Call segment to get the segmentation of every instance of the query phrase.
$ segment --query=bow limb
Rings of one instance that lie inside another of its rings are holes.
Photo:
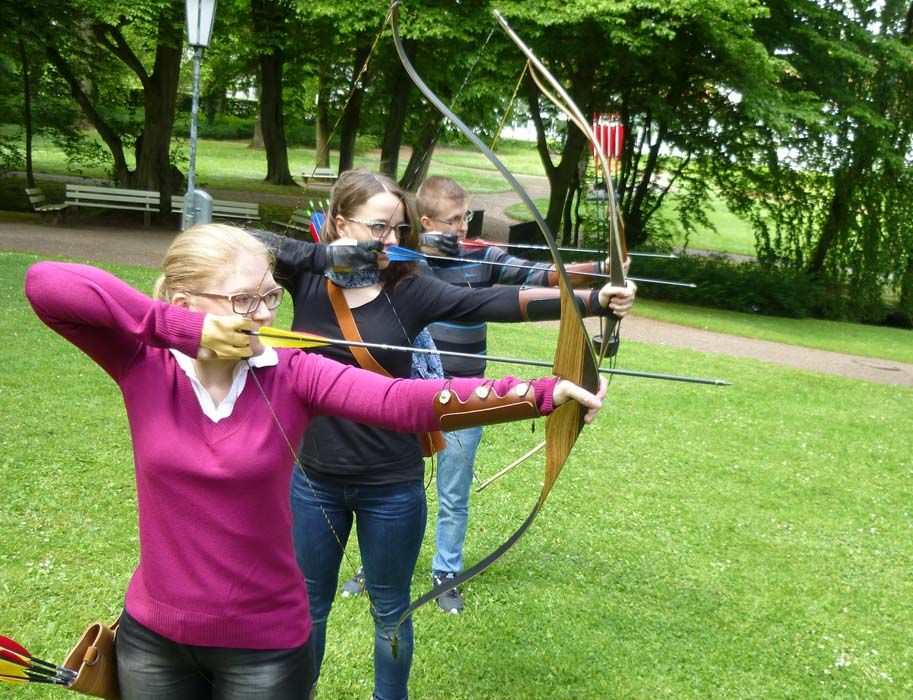
[[[582,112],[561,84],[516,33],[497,10],[493,10],[493,15],[513,42],[527,58],[530,76],[545,96],[581,130],[589,141],[599,162],[606,185],[607,206],[609,213],[609,235],[610,279],[613,286],[626,287],[624,267],[623,263],[627,255],[622,219],[619,212],[608,160],[600,142],[593,133]],[[617,333],[619,318],[608,315],[603,331],[603,338],[599,354],[599,364],[607,351],[610,340]],[[560,98],[556,97],[543,83],[543,77]]]
[[[550,250],[558,275],[558,285],[561,290],[561,314],[558,343],[553,368],[555,374],[595,392],[598,386],[597,365],[593,345],[586,330],[552,232],[539,211],[523,187],[481,139],[441,101],[420,77],[406,54],[399,33],[399,1],[393,0],[391,7],[391,27],[394,45],[404,69],[419,90],[492,164],[502,175],[526,206],[541,230]],[[494,552],[474,566],[417,599],[402,615],[396,628],[419,607],[438,597],[444,592],[467,581],[494,563],[522,536],[536,518],[563,466],[582,428],[585,409],[574,402],[568,402],[557,408],[546,420],[546,478],[537,503],[524,523]]]

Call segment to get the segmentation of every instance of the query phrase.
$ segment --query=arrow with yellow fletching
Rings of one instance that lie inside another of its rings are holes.
[[[42,683],[69,686],[76,680],[76,673],[72,670],[35,657],[22,645],[8,637],[0,635],[0,681],[14,684],[29,683]]]
[[[285,330],[266,326],[256,330],[243,332],[258,337],[263,345],[280,348],[294,348],[305,349],[334,345],[434,355],[477,359],[481,358],[487,361],[551,368],[553,363],[541,361],[492,355],[479,356],[469,353],[375,343],[370,343],[331,338],[312,334]],[[687,377],[676,375],[651,373],[613,368],[598,368],[600,373],[692,383],[726,386],[731,384],[724,380]]]

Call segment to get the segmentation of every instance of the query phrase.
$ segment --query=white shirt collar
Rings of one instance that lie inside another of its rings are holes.
[[[261,354],[237,363],[233,371],[232,385],[226,397],[219,405],[215,406],[211,396],[203,386],[198,377],[192,358],[174,349],[169,349],[179,366],[189,379],[202,409],[205,415],[216,423],[232,414],[233,408],[245,385],[249,367],[258,367],[276,366],[278,362],[278,356],[274,348],[266,346]]]

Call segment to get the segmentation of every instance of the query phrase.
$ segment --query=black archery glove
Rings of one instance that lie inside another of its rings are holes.
[[[458,234],[434,232],[432,233],[422,233],[420,237],[420,246],[423,248],[433,249],[442,255],[450,257],[459,257],[460,251],[459,239]]]
[[[326,267],[327,271],[341,272],[358,271],[377,269],[378,265],[378,255],[383,249],[382,242],[375,240],[368,241],[358,241],[356,245],[331,245],[326,247]]]

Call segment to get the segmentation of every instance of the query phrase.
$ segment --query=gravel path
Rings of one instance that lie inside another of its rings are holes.
[[[755,359],[805,370],[900,386],[913,386],[913,364],[874,359],[716,333],[643,318],[632,315],[623,322],[623,337],[652,344]],[[158,266],[176,231],[155,228],[145,229],[139,224],[132,228],[88,226],[71,221],[62,226],[27,222],[0,222],[0,249],[137,265]],[[506,224],[495,212],[503,214],[503,208],[517,202],[513,193],[501,195],[481,195],[473,200],[479,208],[486,208],[485,220],[495,225]],[[495,237],[486,228],[486,236]]]

